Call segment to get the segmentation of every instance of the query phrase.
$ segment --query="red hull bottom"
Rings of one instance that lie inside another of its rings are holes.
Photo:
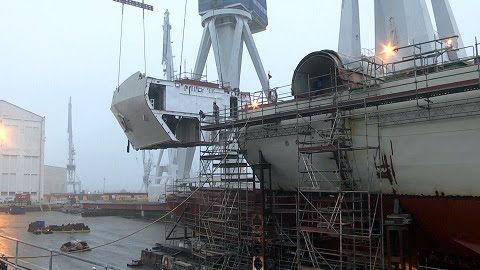
[[[480,197],[421,196],[405,195],[383,195],[383,206],[384,218],[393,213],[394,201],[399,200],[402,213],[411,214],[412,222],[407,233],[408,242],[405,247],[411,257],[411,265],[417,265],[447,269],[480,270]],[[288,211],[284,211],[284,226],[289,226],[293,229],[296,225],[295,204],[297,192],[281,192],[276,194],[277,198],[284,198],[278,201],[281,205],[289,206]],[[200,191],[185,210],[191,214],[198,213],[198,208],[202,199],[210,191]],[[250,196],[256,199],[259,205],[261,196]]]
[[[445,267],[449,269],[480,269],[480,197],[462,197],[428,196],[384,195],[384,217],[393,212],[393,207],[395,198],[399,200],[402,212],[412,216],[412,223],[409,234],[410,244],[410,252],[414,259],[422,265],[428,264],[428,266],[437,267]]]

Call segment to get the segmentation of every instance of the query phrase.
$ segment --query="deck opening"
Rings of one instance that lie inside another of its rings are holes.
[[[165,110],[165,92],[166,86],[164,85],[157,84],[151,83],[149,87],[148,94],[148,98],[154,110]]]

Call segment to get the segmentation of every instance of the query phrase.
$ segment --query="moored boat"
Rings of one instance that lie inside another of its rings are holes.
[[[138,267],[143,266],[143,262],[140,260],[132,260],[132,262],[131,263],[127,263],[127,267]]]
[[[28,227],[27,231],[30,232],[34,233],[39,230],[41,230],[45,228],[45,221],[34,221],[36,222],[31,222]]]
[[[85,251],[89,251],[91,250],[89,246],[86,241],[76,240],[72,240],[74,241],[70,241],[63,244],[60,249],[63,252],[70,252]]]
[[[10,206],[8,210],[8,213],[14,215],[25,214],[26,212],[26,208],[22,206]]]
[[[80,223],[56,225],[50,225],[46,226],[44,221],[36,221],[31,223],[30,223],[28,228],[27,231],[36,234],[44,233],[45,234],[52,234],[53,232],[68,233],[86,233],[90,232],[90,230],[89,226],[84,224],[85,223]]]
[[[90,232],[90,230],[89,226],[84,224],[85,223],[78,223],[72,224],[68,223],[70,224],[54,225],[50,225],[45,228],[49,229],[53,232],[60,233],[86,233]]]

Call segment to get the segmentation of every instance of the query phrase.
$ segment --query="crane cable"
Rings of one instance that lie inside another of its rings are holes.
[[[145,24],[145,8],[142,8],[142,15],[143,33],[143,48],[144,64],[145,76],[147,73],[147,68],[146,51],[146,41]],[[142,0],[142,4],[144,4],[144,0]]]
[[[186,203],[208,182],[209,178],[207,177],[206,176],[206,180],[200,183],[201,184],[188,195],[184,200],[162,216],[153,221],[146,225],[124,236],[112,241],[90,248],[91,250],[110,245],[125,239],[138,233],[148,228],[162,220],[167,217],[173,213]],[[229,155],[225,155],[221,161],[220,164],[226,160],[228,156]],[[244,128],[249,124],[248,118],[243,127]],[[211,172],[213,178],[213,173],[220,167],[216,167],[216,168]],[[203,165],[203,170],[206,169],[207,164]],[[237,136],[237,140],[240,138],[241,134]],[[70,253],[74,253],[76,252],[72,252]]]
[[[177,205],[162,216],[140,228],[128,234],[114,240],[92,247],[88,250],[93,250],[116,243],[134,235],[140,232],[145,230],[150,227],[164,219],[173,213],[186,203],[209,181],[209,177],[206,177],[205,181],[202,181],[197,188],[192,191],[184,200]],[[43,255],[38,256],[28,256],[16,257],[19,259],[30,259],[43,258],[50,257],[51,255]],[[223,163],[227,159],[228,155],[225,155],[219,164]],[[248,118],[244,125],[242,129],[246,128],[249,123],[249,118]],[[73,254],[78,253],[83,251],[81,250],[73,251],[68,254]],[[220,167],[215,167],[211,173],[213,178],[213,173]],[[53,256],[61,256],[61,253],[56,253],[52,255]],[[238,141],[242,134],[236,136]],[[202,170],[206,169],[207,164],[205,164],[202,169]],[[9,258],[16,258],[14,257],[6,257]]]
[[[122,49],[123,31],[124,10],[124,5],[122,2],[121,17],[120,30],[119,49],[118,67],[117,82],[117,91],[119,88],[119,84],[121,68],[121,61]]]
[[[179,204],[169,211],[160,217],[144,226],[128,234],[116,239],[90,248],[89,250],[97,249],[106,246],[113,244],[132,236],[146,229],[159,222],[170,215],[182,206],[197,192],[209,181],[205,180],[201,184]],[[28,256],[16,257],[19,259],[29,259],[44,258],[49,257],[52,255],[42,255],[38,256]],[[71,254],[82,252],[82,250],[76,250],[68,253]],[[56,253],[51,256],[60,256],[61,254]],[[16,258],[12,256],[6,258]],[[226,159],[226,155],[224,159]]]
[[[123,36],[123,30],[124,12],[124,8],[125,4],[123,3],[122,2],[121,17],[120,29],[119,50],[118,64],[117,83],[117,90],[118,90],[120,82],[121,66],[122,46]],[[143,41],[143,52],[144,70],[144,74],[147,74],[147,69],[146,48],[146,37],[145,16],[145,8],[142,8],[142,19]],[[142,0],[142,4],[144,4],[144,0]]]
[[[182,39],[181,51],[179,75],[179,79],[181,78],[182,74],[182,64],[183,60],[184,46],[184,40],[185,34],[186,22],[187,6],[188,0],[185,0],[184,15],[183,22]]]

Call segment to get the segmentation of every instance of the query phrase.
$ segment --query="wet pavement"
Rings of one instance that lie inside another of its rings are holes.
[[[27,212],[27,215],[10,215],[0,212],[0,234],[12,237],[53,250],[58,250],[63,243],[77,239],[87,241],[90,247],[94,247],[118,239],[135,231],[150,223],[148,221],[118,217],[85,217],[57,212]],[[86,252],[76,253],[75,256],[110,265],[123,269],[127,269],[126,264],[132,260],[140,257],[141,249],[150,248],[158,242],[163,242],[165,237],[165,226],[161,224],[155,224],[145,230],[135,235],[113,244]],[[53,224],[57,225],[82,222],[90,227],[91,233],[59,233],[35,235],[27,232],[29,223],[38,220],[44,220],[47,225]],[[94,265],[69,258],[57,256],[53,260],[53,269],[91,270]],[[31,269],[48,269],[49,258],[24,258],[21,264]],[[19,244],[19,256],[24,257],[48,255],[49,252]],[[0,238],[0,253],[10,256],[15,255],[15,242]],[[95,266],[98,270],[106,268]],[[149,269],[147,268],[135,268],[139,269]]]

